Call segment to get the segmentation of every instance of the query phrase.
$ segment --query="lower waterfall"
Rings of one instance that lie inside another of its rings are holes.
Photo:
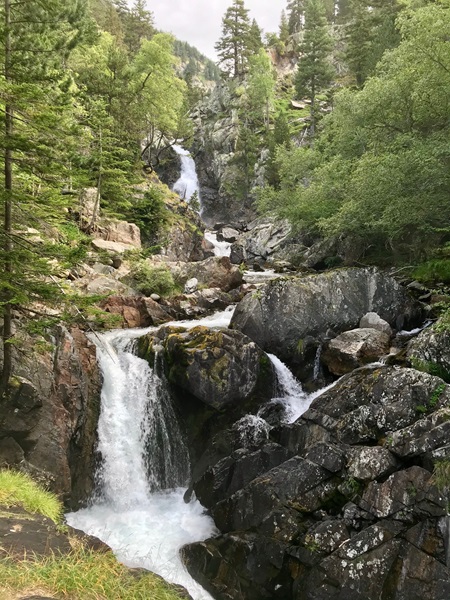
[[[145,568],[160,575],[170,582],[183,585],[195,600],[211,600],[211,596],[189,576],[180,559],[178,550],[185,544],[205,539],[215,534],[214,522],[205,515],[203,507],[196,501],[185,504],[183,497],[189,477],[189,463],[188,452],[168,395],[164,391],[164,384],[147,362],[134,355],[133,346],[136,339],[144,334],[146,330],[121,330],[106,333],[93,339],[97,346],[98,357],[103,376],[102,403],[98,429],[99,447],[103,461],[98,474],[98,492],[93,506],[66,516],[68,524],[100,539],[111,547],[119,560],[128,566]]]

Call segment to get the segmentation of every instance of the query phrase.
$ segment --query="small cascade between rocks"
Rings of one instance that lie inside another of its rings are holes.
[[[217,234],[212,232],[207,231],[204,236],[214,247],[214,252],[215,256],[225,256],[229,257],[231,253],[231,243],[223,241],[222,242],[217,240]]]
[[[272,399],[272,403],[281,403],[285,409],[285,414],[284,421],[288,423],[293,423],[308,409],[312,401],[317,395],[313,394],[307,394],[302,388],[301,384],[294,376],[285,364],[279,358],[272,354],[268,354],[276,373],[277,383],[276,397]]]
[[[195,163],[189,152],[180,146],[173,143],[172,147],[181,160],[181,173],[179,178],[173,186],[173,191],[179,194],[181,198],[189,202],[194,194],[196,192],[200,200],[199,183]]]

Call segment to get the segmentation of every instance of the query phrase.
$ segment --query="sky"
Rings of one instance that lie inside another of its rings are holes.
[[[208,57],[215,60],[216,56],[214,49],[214,45],[221,36],[222,19],[228,7],[232,4],[232,0],[147,0],[147,6],[154,14],[156,27],[164,31],[171,32],[182,41],[186,41],[195,47]],[[266,32],[278,31],[281,11],[286,8],[287,0],[245,0],[245,7],[250,10],[249,15],[251,19],[255,18],[259,26]]]

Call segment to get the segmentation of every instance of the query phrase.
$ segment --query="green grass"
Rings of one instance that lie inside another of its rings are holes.
[[[162,580],[152,573],[134,573],[119,563],[111,552],[101,553],[79,547],[66,556],[53,556],[31,560],[20,560],[9,558],[0,560],[0,598],[13,598],[15,593],[26,594],[35,593],[38,589],[40,594],[66,600],[180,600],[181,596]]]
[[[67,555],[53,555],[45,557],[29,556],[21,560],[14,556],[1,556],[0,565],[0,599],[5,600],[14,600],[29,595],[42,595],[67,600],[180,600],[181,596],[165,582],[153,573],[132,571],[117,561],[111,552],[99,552],[85,547],[82,541],[76,538],[69,538],[73,550]],[[0,474],[0,505],[7,508],[20,507],[33,514],[40,514],[50,518],[57,524],[61,523],[62,513],[62,506],[56,496],[43,490],[25,474],[2,470]],[[11,516],[6,512],[4,516]]]
[[[22,507],[28,512],[35,514],[40,514],[48,517],[56,523],[61,522],[62,514],[62,505],[56,496],[49,492],[43,490],[28,476],[22,473],[6,470],[0,471],[0,504],[9,507]]]
[[[432,285],[436,283],[450,284],[450,259],[446,258],[441,259],[436,259],[423,263],[416,268],[412,274],[414,278],[423,283],[428,285]]]

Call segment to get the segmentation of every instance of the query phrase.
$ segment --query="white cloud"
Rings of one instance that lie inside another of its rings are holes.
[[[195,46],[210,58],[215,59],[214,45],[220,37],[222,18],[226,10],[231,4],[233,0],[148,0],[148,8],[153,11],[157,27],[165,31],[171,31],[177,38],[186,41]],[[281,11],[286,8],[286,0],[246,0],[245,5],[250,11],[250,17],[256,19],[259,25],[265,32],[272,31],[277,31],[280,19]]]

